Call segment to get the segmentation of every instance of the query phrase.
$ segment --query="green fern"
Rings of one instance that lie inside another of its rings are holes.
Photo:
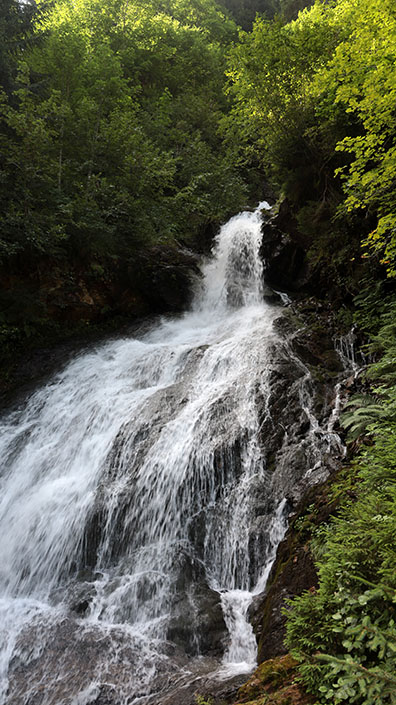
[[[383,404],[378,402],[372,395],[366,394],[357,394],[352,397],[350,401],[346,404],[344,412],[340,420],[340,424],[348,433],[347,440],[354,441],[360,436],[370,433],[370,426],[381,420],[384,413],[384,408]]]

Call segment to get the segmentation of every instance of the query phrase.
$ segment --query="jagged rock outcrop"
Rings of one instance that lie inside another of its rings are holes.
[[[336,512],[338,502],[329,498],[329,489],[334,476],[330,480],[308,489],[295,509],[295,513],[285,537],[278,547],[276,560],[271,571],[264,594],[256,598],[250,610],[250,616],[258,643],[258,659],[259,663],[283,654],[287,652],[284,642],[286,618],[283,611],[287,606],[287,601],[305,590],[316,590],[318,583],[317,574],[308,543],[314,529]]]
[[[263,238],[261,248],[261,255],[263,259],[266,283],[274,288],[294,292],[307,291],[312,283],[313,273],[307,258],[307,250],[309,245],[299,233],[296,222],[291,212],[287,201],[282,201],[274,215],[267,216],[263,224]]]

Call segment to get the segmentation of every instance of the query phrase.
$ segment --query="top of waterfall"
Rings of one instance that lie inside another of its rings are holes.
[[[254,211],[244,211],[236,215],[223,225],[216,237],[211,260],[202,267],[202,272],[204,276],[203,289],[196,301],[196,308],[202,311],[223,311],[230,308],[239,308],[262,303],[263,285],[263,266],[260,255],[260,249],[262,238],[261,226],[262,220],[262,210],[268,210],[272,207],[267,202],[263,200]]]
[[[272,207],[266,200],[259,202],[258,207],[257,205],[257,210],[272,210]]]

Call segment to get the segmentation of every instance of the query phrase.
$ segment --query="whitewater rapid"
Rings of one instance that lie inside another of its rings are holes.
[[[253,669],[256,659],[256,642],[246,614],[254,594],[262,590],[287,522],[287,500],[271,486],[260,429],[267,412],[261,400],[268,398],[275,348],[281,344],[272,324],[282,309],[263,300],[263,268],[260,255],[262,209],[268,205],[263,203],[256,211],[237,215],[219,231],[212,257],[205,263],[191,310],[179,318],[163,319],[141,336],[119,338],[77,356],[19,407],[1,418],[0,449],[3,466],[0,482],[0,702],[14,705],[81,705],[101,701],[104,692],[112,704],[162,701],[155,693],[190,667],[176,653],[187,653],[189,659],[211,652],[219,654],[210,667],[218,670],[219,678]],[[307,398],[302,397],[313,436],[319,429]],[[209,609],[219,627],[215,634],[207,615]],[[267,505],[257,499],[268,495]]]

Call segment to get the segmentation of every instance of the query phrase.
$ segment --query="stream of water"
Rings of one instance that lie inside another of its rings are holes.
[[[161,320],[143,335],[110,341],[76,357],[19,407],[1,418],[0,449],[3,466],[0,482],[0,704],[21,705],[84,705],[90,702],[123,705],[146,701],[161,704],[161,692],[189,672],[191,662],[205,664],[222,678],[254,668],[257,644],[246,616],[253,594],[261,592],[286,525],[287,505],[281,490],[275,491],[265,461],[265,448],[260,430],[268,412],[265,407],[276,348],[281,345],[272,323],[282,314],[281,306],[265,303],[262,288],[263,274],[259,251],[261,239],[261,209],[235,216],[220,231],[212,257],[202,268],[202,277],[191,310],[179,318]],[[302,406],[313,436],[318,437],[318,425],[305,394],[304,372],[299,379]],[[331,427],[322,433],[333,438]]]

